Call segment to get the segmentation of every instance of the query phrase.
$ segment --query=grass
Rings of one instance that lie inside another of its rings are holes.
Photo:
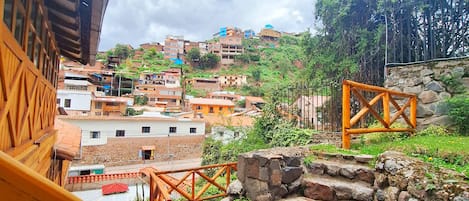
[[[419,158],[437,167],[449,168],[462,173],[469,177],[469,137],[459,136],[434,136],[431,135],[427,136],[418,136],[407,138],[397,139],[390,141],[385,141],[377,140],[369,144],[362,142],[358,144],[353,144],[352,150],[344,150],[331,145],[313,145],[310,150],[316,150],[331,153],[356,154],[367,154],[375,156],[390,150],[402,152],[412,157]]]

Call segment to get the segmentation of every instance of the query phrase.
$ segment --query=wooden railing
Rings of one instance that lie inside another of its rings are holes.
[[[416,95],[394,91],[385,88],[363,84],[347,80],[343,80],[343,95],[342,99],[343,104],[342,109],[342,147],[346,149],[350,149],[351,134],[360,134],[376,132],[414,132],[416,127],[416,121],[417,99]],[[380,122],[383,128],[352,128],[362,119],[369,113]],[[351,118],[351,108],[350,104],[351,96],[351,92],[359,101],[362,109]],[[402,117],[409,127],[404,128],[391,128],[391,125],[400,117]],[[369,101],[359,92],[361,91],[365,91],[377,93],[377,95]],[[383,117],[372,107],[382,99],[383,113]],[[400,106],[394,97],[406,98],[404,106]],[[397,111],[391,118],[390,106],[391,104]],[[409,118],[405,112],[407,108],[410,108],[410,116]]]
[[[123,173],[105,174],[89,175],[73,176],[69,176],[68,179],[67,184],[71,184],[88,183],[92,183],[104,181],[120,179],[126,179],[137,178],[140,174],[137,172],[130,172],[128,173]]]
[[[236,171],[237,167],[236,163],[228,163],[226,164],[221,164],[204,166],[196,168],[185,169],[169,171],[159,171],[153,168],[144,168],[139,172],[148,177],[149,177],[150,187],[150,201],[159,201],[163,200],[168,201],[172,200],[171,195],[172,192],[176,192],[184,198],[191,201],[206,200],[224,196],[226,196],[227,188],[231,181],[231,176],[232,170]],[[219,189],[221,193],[214,195],[205,195],[206,192],[212,185]],[[196,192],[196,180],[200,180],[201,178],[205,183],[201,189]],[[169,179],[169,174],[177,174],[175,173],[184,174],[180,179]],[[212,177],[208,176],[203,170],[218,169]],[[223,184],[217,183],[216,179],[222,175],[224,175],[226,179]]]

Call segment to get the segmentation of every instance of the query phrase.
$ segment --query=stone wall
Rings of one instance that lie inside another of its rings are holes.
[[[380,201],[408,201],[433,200],[437,201],[450,200],[469,200],[469,186],[468,179],[462,174],[448,169],[435,167],[418,159],[411,158],[401,153],[389,151],[382,154],[376,159],[375,166],[371,165],[374,161],[373,157],[366,155],[356,155],[328,153],[324,153],[310,150],[306,147],[293,147],[289,148],[278,148],[255,151],[239,155],[237,167],[238,180],[231,183],[227,192],[229,196],[223,200],[233,200],[242,196],[258,201],[269,201],[278,200],[288,197],[307,197],[303,199],[291,199],[295,200],[346,200],[369,201],[375,200]],[[308,157],[309,162],[305,164],[305,157],[311,155],[315,157]]]
[[[95,164],[103,164],[106,166],[113,166],[133,164],[139,164],[144,162],[139,156],[139,150],[144,146],[155,146],[155,160],[145,160],[148,162],[153,162],[173,160],[181,160],[194,158],[198,158],[202,156],[202,146],[205,136],[182,136],[160,137],[119,138],[108,138],[107,144],[94,146],[82,146],[82,156],[81,160],[75,161],[73,162],[73,166]]]
[[[397,91],[416,94],[418,97],[417,120],[417,124],[420,129],[429,125],[448,125],[452,124],[447,114],[448,109],[444,101],[446,99],[455,95],[455,89],[449,85],[445,84],[448,79],[459,82],[467,89],[469,89],[469,58],[448,60],[403,66],[393,67],[387,67],[387,76],[385,80],[384,87]]]

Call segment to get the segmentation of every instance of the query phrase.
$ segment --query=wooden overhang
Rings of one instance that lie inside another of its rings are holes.
[[[108,0],[48,0],[44,2],[47,9],[47,13],[52,26],[52,30],[60,50],[60,54],[73,60],[80,62],[80,63],[94,65],[98,46],[102,23]]]

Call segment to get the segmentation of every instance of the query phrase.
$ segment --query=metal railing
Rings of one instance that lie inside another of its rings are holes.
[[[416,95],[412,94],[395,91],[380,87],[355,82],[348,80],[344,80],[342,88],[343,89],[342,100],[342,147],[346,149],[350,149],[351,134],[360,134],[376,132],[414,132],[416,127],[416,121],[417,99]],[[354,128],[367,114],[371,114],[375,119],[379,121],[383,128],[358,128]],[[361,106],[361,109],[352,116],[351,111],[351,93],[357,99]],[[405,128],[391,128],[391,125],[401,116],[409,127]],[[370,101],[360,92],[370,92],[376,94]],[[373,106],[378,105],[381,99],[382,101],[382,116]],[[404,99],[404,104],[402,107],[394,97]],[[391,111],[390,107],[391,103],[397,111],[391,116]],[[410,117],[405,113],[408,108],[410,109]]]
[[[168,201],[172,200],[171,194],[175,192],[184,198],[191,201],[202,200],[206,200],[224,196],[226,196],[226,192],[231,180],[232,170],[237,171],[237,163],[228,163],[226,164],[221,164],[202,166],[203,167],[185,169],[168,171],[159,171],[150,167],[140,170],[141,174],[149,177],[150,191],[150,201],[158,201],[163,200]],[[221,193],[213,195],[207,195],[206,193],[210,186],[214,185]],[[176,174],[179,173],[185,174],[179,179],[171,179],[170,174]],[[226,179],[223,183],[218,183],[216,179],[223,175],[224,175]],[[196,182],[206,182],[200,189],[196,189]],[[213,176],[209,176],[205,171],[212,170],[217,169]]]

